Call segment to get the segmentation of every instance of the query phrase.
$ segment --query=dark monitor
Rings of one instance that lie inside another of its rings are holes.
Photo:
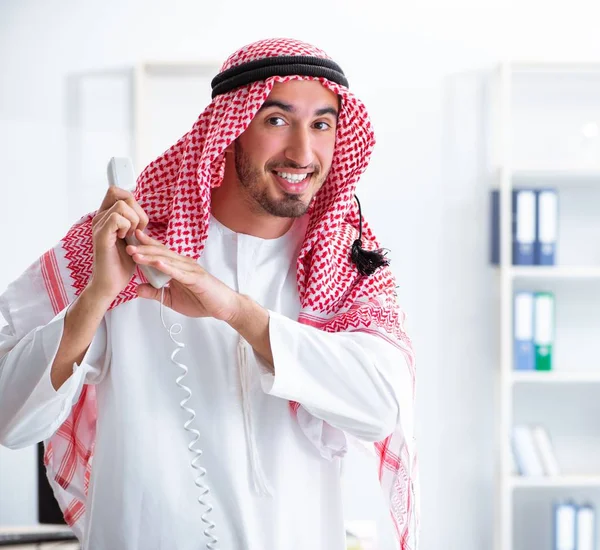
[[[38,458],[37,462],[38,478],[38,521],[42,524],[65,524],[64,518],[59,506],[55,498],[46,475],[46,468],[43,461],[44,453],[44,444],[39,442],[37,450]]]

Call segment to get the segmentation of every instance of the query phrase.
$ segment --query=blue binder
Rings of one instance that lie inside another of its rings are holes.
[[[574,503],[570,502],[561,502],[554,505],[554,550],[577,550],[576,543],[576,534],[577,518],[576,520],[577,509]]]
[[[536,237],[534,249],[535,263],[538,265],[555,265],[555,256],[558,226],[558,196],[556,190],[552,189],[543,189],[536,192]]]
[[[534,265],[534,249],[536,234],[536,194],[534,189],[513,189],[512,196],[512,265]],[[491,197],[491,263],[497,266],[500,262],[500,195],[498,190],[493,190]]]
[[[513,341],[514,351],[514,370],[535,370],[534,324],[534,293],[525,291],[520,291],[515,293],[514,302],[514,337]]]

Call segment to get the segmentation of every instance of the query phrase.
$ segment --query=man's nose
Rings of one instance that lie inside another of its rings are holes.
[[[285,157],[299,166],[304,167],[310,165],[313,161],[313,155],[310,137],[308,130],[303,128],[299,128],[294,131],[286,148],[285,153]]]

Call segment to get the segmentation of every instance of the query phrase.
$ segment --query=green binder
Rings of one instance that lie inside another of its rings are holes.
[[[555,311],[554,295],[549,292],[536,292],[534,296],[534,336],[535,358],[535,368],[539,371],[548,371],[552,370],[552,361],[555,326]]]

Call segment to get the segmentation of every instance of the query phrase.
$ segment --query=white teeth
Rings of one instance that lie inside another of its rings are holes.
[[[291,183],[299,183],[305,180],[310,174],[293,174],[280,172],[276,172],[278,176],[286,180]]]

